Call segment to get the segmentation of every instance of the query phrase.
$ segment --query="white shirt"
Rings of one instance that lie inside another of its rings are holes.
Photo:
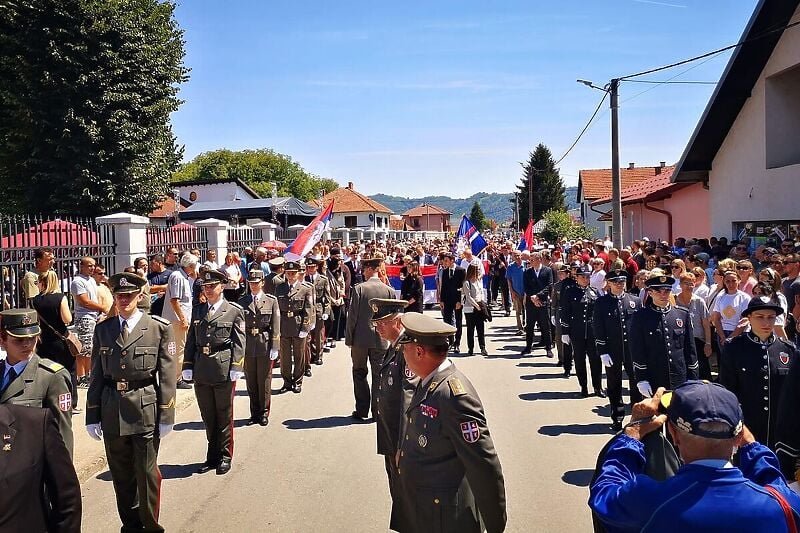
[[[220,308],[221,307],[224,300],[225,299],[221,298],[214,304],[209,304],[208,316],[213,316]]]
[[[120,324],[120,328],[122,329],[124,323],[128,324],[126,328],[128,333],[132,332],[135,327],[143,316],[143,312],[141,310],[137,309],[131,316],[130,318],[126,319],[121,316],[118,317]]]
[[[423,388],[429,384],[433,377],[435,373],[442,371],[452,365],[452,363],[449,358],[445,358],[445,359],[437,368],[437,369],[432,372],[421,382],[420,387]]]

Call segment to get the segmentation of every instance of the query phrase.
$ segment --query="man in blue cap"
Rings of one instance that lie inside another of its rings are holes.
[[[708,382],[692,380],[680,385],[670,394],[660,387],[652,397],[634,405],[631,423],[609,444],[601,465],[599,474],[591,486],[589,503],[609,532],[634,531],[663,532],[686,531],[718,531],[739,532],[792,530],[788,527],[800,510],[800,497],[787,486],[774,453],[756,440],[742,422],[742,412],[735,395],[720,385]],[[641,440],[645,435],[661,429],[665,423],[684,464],[673,477],[661,483],[644,474],[645,456]],[[739,469],[729,462],[737,447],[739,451]]]

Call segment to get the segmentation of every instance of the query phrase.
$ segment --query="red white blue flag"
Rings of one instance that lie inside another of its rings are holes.
[[[462,220],[456,235],[457,243],[457,249],[459,253],[468,246],[469,246],[475,256],[479,255],[488,245],[485,240],[477,229],[467,216],[463,214]]]
[[[534,230],[533,232],[534,225],[533,221],[529,220],[527,227],[519,244],[518,249],[522,251],[529,250],[533,248],[534,238]]]
[[[296,238],[286,249],[283,255],[287,261],[298,261],[307,255],[311,250],[321,239],[325,231],[329,228],[332,217],[334,201],[332,200],[322,211]]]

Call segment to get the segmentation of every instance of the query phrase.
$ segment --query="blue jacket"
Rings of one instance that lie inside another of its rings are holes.
[[[785,516],[778,502],[763,486],[769,484],[778,490],[795,510],[795,521],[800,520],[800,497],[787,486],[774,453],[762,444],[755,442],[740,448],[741,468],[719,468],[695,464],[683,465],[675,476],[663,482],[658,482],[643,474],[645,462],[644,448],[641,442],[621,434],[610,445],[602,463],[600,473],[591,487],[589,503],[609,532],[704,532],[787,532]]]

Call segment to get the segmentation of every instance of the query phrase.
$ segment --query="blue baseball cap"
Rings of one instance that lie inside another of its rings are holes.
[[[666,393],[662,398],[662,404],[667,405],[667,416],[678,428],[688,433],[702,437],[713,439],[729,439],[738,435],[743,429],[742,411],[737,397],[723,386],[712,382],[697,380],[690,380],[677,387],[670,393]],[[700,424],[707,422],[723,423],[728,428],[720,431],[708,431],[700,428]]]

